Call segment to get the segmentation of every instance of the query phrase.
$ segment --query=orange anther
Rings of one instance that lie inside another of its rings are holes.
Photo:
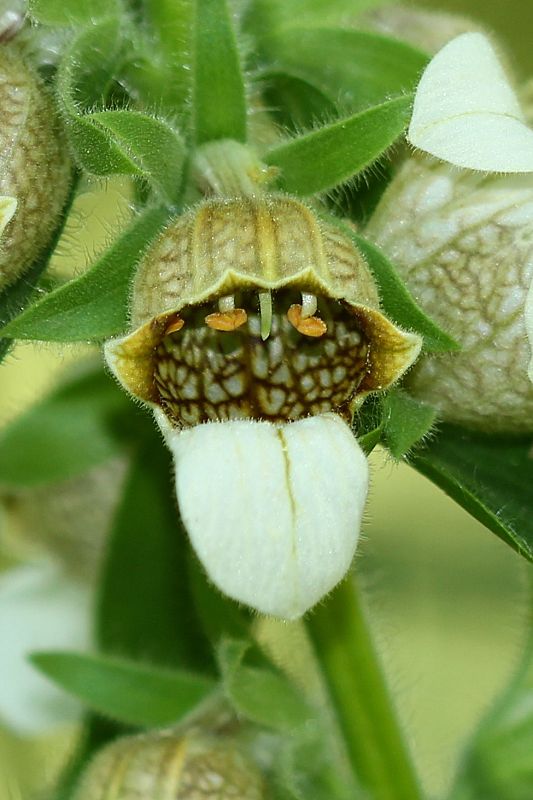
[[[206,316],[205,319],[205,323],[211,328],[218,331],[230,332],[235,330],[242,326],[247,320],[247,314],[245,310],[237,308],[226,311],[213,313]]]
[[[185,323],[181,317],[177,316],[167,325],[165,330],[164,335],[168,335],[168,334],[176,332],[182,329]]]
[[[310,337],[317,338],[323,336],[327,331],[327,325],[323,320],[315,316],[302,317],[302,306],[299,304],[292,304],[287,311],[287,319],[299,333]]]

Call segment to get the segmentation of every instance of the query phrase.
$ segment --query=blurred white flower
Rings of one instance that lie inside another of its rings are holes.
[[[38,734],[62,723],[79,720],[82,707],[38,673],[28,660],[30,653],[40,650],[87,650],[92,646],[91,625],[91,610],[93,593],[88,586],[65,575],[61,568],[48,561],[13,568],[0,576],[0,722],[20,735],[27,736]]]

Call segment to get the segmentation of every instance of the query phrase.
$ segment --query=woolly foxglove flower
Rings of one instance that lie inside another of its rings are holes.
[[[409,377],[410,391],[439,408],[445,420],[489,431],[533,431],[533,175],[487,175],[472,170],[482,169],[513,173],[533,170],[533,132],[526,126],[520,106],[488,41],[479,34],[466,34],[446,46],[429,65],[417,92],[410,137],[413,144],[465,169],[459,169],[422,154],[407,160],[388,188],[366,231],[393,259],[420,305],[461,343],[463,352],[423,358]]]
[[[223,592],[269,615],[297,618],[333,587],[348,569],[355,549],[367,487],[367,464],[349,426],[354,409],[369,392],[384,389],[401,376],[420,353],[421,337],[401,331],[380,313],[378,295],[368,267],[348,236],[297,200],[280,194],[205,201],[171,223],[145,255],[135,280],[132,308],[133,332],[106,345],[107,363],[128,392],[153,408],[176,462],[176,489],[182,516],[195,550],[212,580]]]

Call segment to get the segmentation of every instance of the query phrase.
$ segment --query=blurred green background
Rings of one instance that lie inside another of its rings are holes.
[[[525,565],[517,555],[455,505],[427,481],[405,466],[396,466],[381,453],[373,455],[373,481],[362,542],[355,563],[364,580],[377,639],[428,797],[441,797],[450,781],[460,748],[497,692],[503,687],[517,661],[525,633]],[[105,189],[97,185],[78,200],[74,218],[63,241],[55,269],[68,273],[80,271],[104,244],[115,224],[129,215],[127,189],[115,181]],[[499,34],[521,79],[533,73],[533,4],[528,0],[427,0],[419,6],[447,9],[475,17]],[[0,424],[15,415],[51,384],[57,372],[80,353],[75,348],[19,345],[1,370]],[[17,768],[19,785],[6,796],[18,800],[44,789],[74,744],[76,731],[66,730],[45,741],[19,741],[0,730],[0,762]]]

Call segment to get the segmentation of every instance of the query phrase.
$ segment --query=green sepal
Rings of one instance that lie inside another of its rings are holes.
[[[437,412],[435,408],[419,401],[402,389],[394,388],[385,395],[383,402],[383,425],[382,440],[394,458],[399,459],[408,453],[412,448],[429,434],[433,427],[437,418]]]
[[[296,688],[282,674],[270,669],[244,665],[243,660],[247,650],[251,646],[249,642],[226,638],[221,641],[217,649],[217,656],[223,682],[223,687],[227,698],[238,714],[251,721],[280,732],[286,732],[304,726],[313,719],[313,713],[309,705]]]
[[[441,488],[468,512],[528,560],[533,561],[533,516],[531,512],[531,494],[533,483],[533,461],[531,457],[532,437],[490,436],[450,425],[442,425],[437,436],[431,438],[423,449],[417,449],[408,459],[411,465]]]
[[[166,208],[152,208],[144,211],[84,274],[46,295],[17,317],[0,332],[3,336],[29,340],[68,342],[100,341],[123,332],[127,328],[132,277],[144,251],[164,225],[170,213]]]
[[[195,0],[194,5],[195,9],[193,34],[192,85],[192,118],[195,142],[199,145],[210,141],[222,139],[231,139],[243,142],[246,140],[246,119],[247,113],[245,87],[237,41],[230,13],[226,0]]]
[[[25,487],[53,483],[79,475],[91,468],[125,452],[126,444],[124,418],[128,414],[131,404],[112,379],[101,371],[92,369],[75,375],[7,425],[0,433],[0,483],[5,487]]]
[[[66,691],[80,700],[92,710],[125,724],[140,727],[159,727],[175,724],[209,696],[216,688],[215,682],[204,676],[177,670],[162,670],[147,664],[97,655],[71,652],[44,652],[31,654],[30,660],[40,671]]]
[[[307,196],[328,190],[352,178],[378,159],[402,134],[410,118],[412,98],[408,96],[394,99],[290,140],[272,150],[264,156],[264,162],[281,170],[277,185],[287,192],[298,195]]]

